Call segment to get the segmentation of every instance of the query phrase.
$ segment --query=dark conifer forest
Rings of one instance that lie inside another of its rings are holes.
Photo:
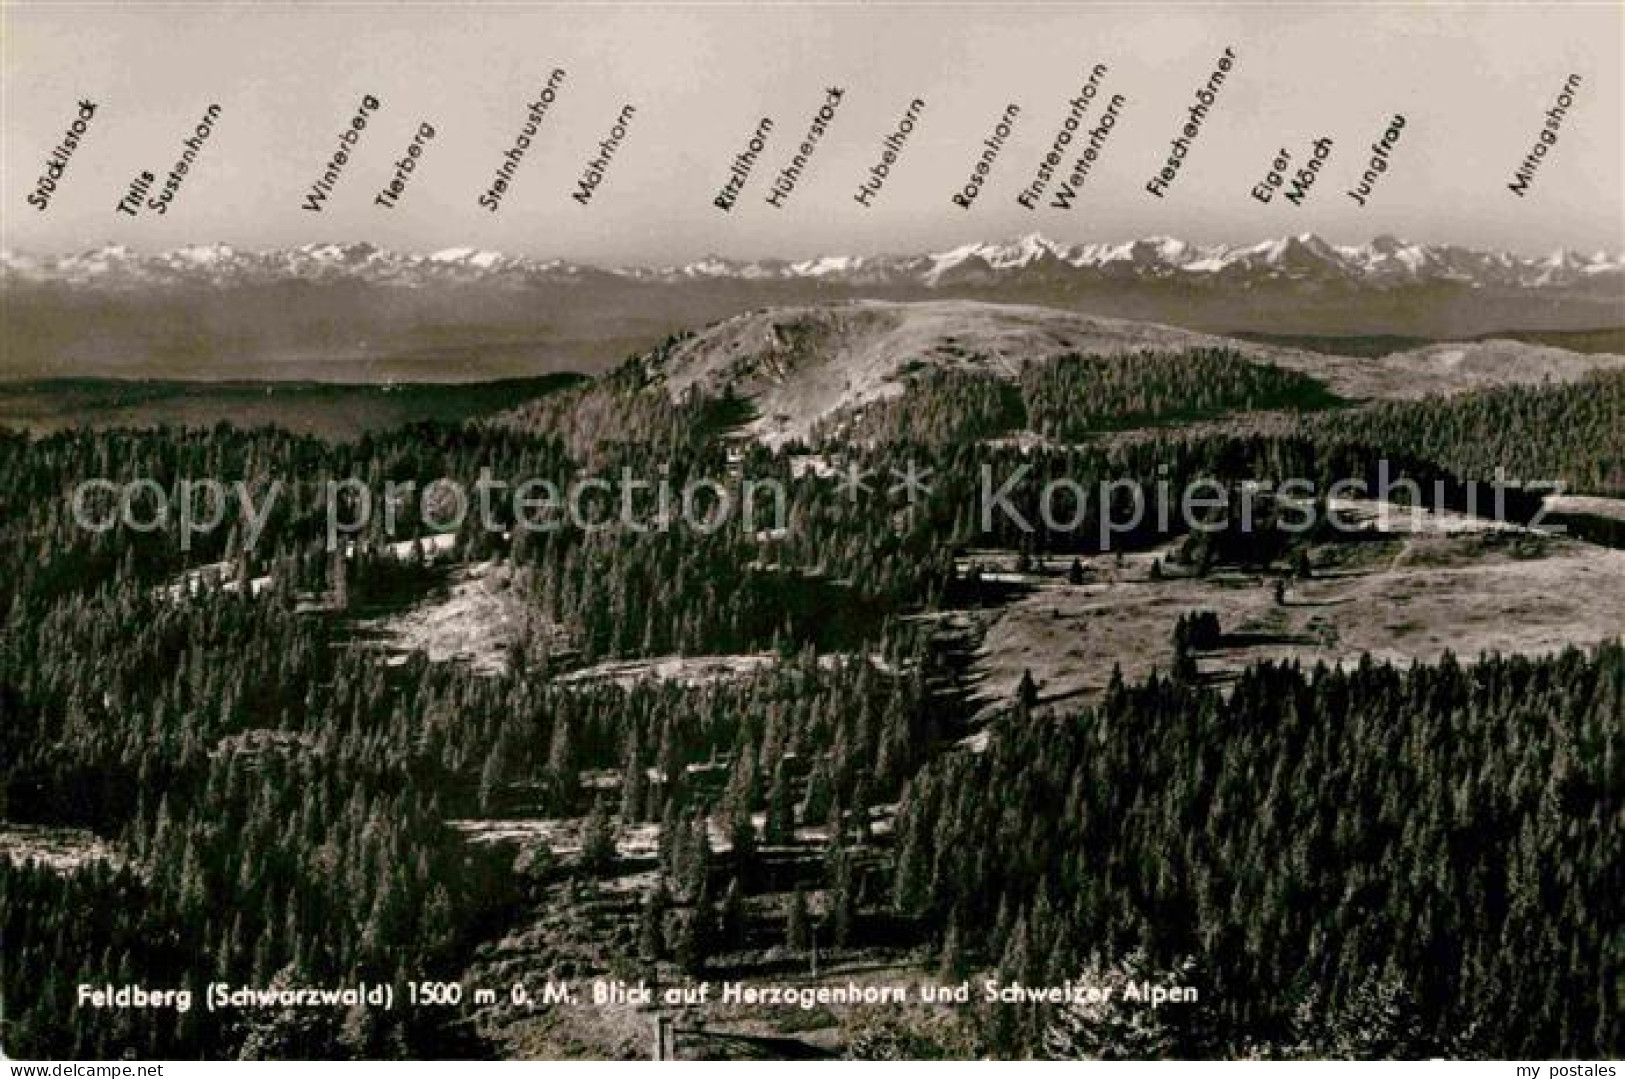
[[[1232,495],[1260,482],[1376,480],[1379,460],[1450,495],[1502,468],[1598,495],[1624,494],[1625,380],[1502,390],[1350,408],[1313,379],[1221,351],[1064,359],[1005,381],[941,374],[905,397],[826,424],[812,440],[769,446],[735,437],[750,408],[728,394],[649,392],[660,349],[597,382],[563,389],[484,422],[422,424],[337,441],[233,425],[0,435],[0,824],[23,835],[62,830],[95,840],[103,853],[64,864],[0,854],[1,1038],[11,1057],[348,1058],[503,1055],[515,1022],[471,1007],[142,1011],[76,1007],[80,984],[184,988],[475,982],[491,973],[503,939],[561,921],[529,976],[749,979],[881,962],[920,980],[1060,984],[1084,975],[1196,986],[1201,1001],[1132,1022],[1049,1003],[966,1007],[945,1024],[910,1013],[844,1040],[850,1055],[1590,1058],[1624,1053],[1625,651],[1616,640],[1532,656],[1452,654],[1411,664],[1372,656],[1345,665],[1225,658],[1268,634],[1192,606],[1180,616],[1171,661],[1072,699],[1029,673],[1007,694],[979,681],[971,626],[1016,588],[1081,595],[1125,559],[1163,550],[1137,588],[1233,587],[1287,612],[1303,586],[1380,547],[1278,529],[1275,505],[1247,535],[1146,518],[1102,548],[1096,503],[1064,530],[975,513],[984,473],[1010,481],[1009,506],[1038,521],[1044,482],[1214,483]],[[438,532],[416,501],[327,546],[323,484],[578,477],[623,471],[671,479],[778,480],[787,492],[782,527],[535,529],[498,499],[498,527]],[[68,496],[85,479],[152,480],[142,515],[202,475],[260,494],[287,484],[253,543],[238,507],[209,533],[80,528]],[[386,629],[472,565],[499,582],[512,627],[485,666],[388,645]],[[617,664],[712,656],[733,664],[722,677],[611,677]],[[1286,427],[1192,432],[1180,424],[1252,410],[1290,411]],[[908,463],[931,472],[930,494],[910,499],[892,477]],[[531,842],[492,840],[492,822],[517,822]],[[1514,518],[1534,513],[1534,495],[1511,493]],[[874,477],[861,491],[842,484],[848,468]],[[1044,437],[1022,446],[1000,437],[1022,428]]]

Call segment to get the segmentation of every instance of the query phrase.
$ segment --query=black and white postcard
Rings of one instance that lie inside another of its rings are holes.
[[[1625,1025],[1625,7],[1603,3],[6,3],[0,34],[0,1047],[14,1075],[164,1075],[158,1062],[463,1060],[1519,1060],[1522,1079],[1616,1076]]]

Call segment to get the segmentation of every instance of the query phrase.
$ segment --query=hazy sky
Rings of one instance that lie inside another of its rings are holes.
[[[684,261],[708,253],[745,257],[926,250],[1036,231],[1067,243],[1166,234],[1204,242],[1240,242],[1308,230],[1351,243],[1382,234],[1542,253],[1559,246],[1617,251],[1625,244],[1624,6],[1211,5],[554,7],[537,5],[83,5],[32,3],[4,7],[2,226],[6,248],[55,252],[113,240],[146,250],[214,240],[250,247],[358,239],[409,251],[464,245],[609,263]],[[1090,68],[1110,67],[1084,128],[1114,92],[1128,99],[1076,209],[1027,211],[1016,204]],[[121,216],[114,207],[143,168],[164,177],[208,104],[223,113],[166,215]],[[1225,46],[1239,56],[1166,199],[1144,191]],[[1259,204],[1248,195],[1283,146],[1301,160],[1321,135],[1335,146],[1305,205]],[[477,205],[552,68],[569,74],[498,214]],[[761,202],[832,84],[846,88],[844,101],[785,210]],[[322,214],[299,208],[365,93],[382,101]],[[1525,199],[1506,190],[1569,73],[1583,77],[1576,101]],[[852,198],[907,103],[919,96],[927,107],[872,210]],[[84,97],[100,106],[45,213],[25,201]],[[1022,111],[981,195],[969,211],[952,204],[1007,103]],[[569,194],[625,102],[638,108],[605,180],[586,207]],[[710,205],[762,115],[776,125],[738,206],[726,215]],[[1370,146],[1397,112],[1408,121],[1368,207],[1344,194],[1368,165]],[[395,210],[372,204],[423,120],[437,129]]]

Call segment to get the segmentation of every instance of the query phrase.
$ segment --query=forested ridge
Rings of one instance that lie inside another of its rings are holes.
[[[1352,404],[1340,401],[1314,377],[1251,361],[1227,349],[1101,357],[1073,356],[1025,366],[1016,379],[952,371],[928,373],[913,380],[905,394],[866,404],[822,423],[818,435],[842,446],[848,441],[941,445],[1027,433],[1055,443],[1083,443],[1119,430],[1175,427],[1181,423],[1240,414],[1237,431],[1245,433],[1248,412],[1289,412],[1298,417],[1290,428],[1318,441],[1378,447],[1396,456],[1427,461],[1461,478],[1488,481],[1498,477],[1526,484],[1562,484],[1572,493],[1618,496],[1625,490],[1625,373],[1600,371],[1574,382],[1494,387],[1464,394]]]
[[[1599,373],[1570,384],[1496,388],[1447,398],[1435,397],[1413,402],[1386,402],[1314,417],[1307,426],[1314,433],[1381,445],[1433,461],[1461,476],[1491,478],[1499,468],[1507,478],[1532,483],[1562,481],[1573,494],[1625,495],[1625,372]]]
[[[832,438],[937,444],[994,437],[1023,429],[1059,442],[1080,441],[1105,432],[1151,426],[1166,426],[1238,411],[1278,409],[1311,410],[1333,406],[1338,401],[1317,379],[1270,364],[1256,362],[1229,348],[1201,348],[1101,356],[1073,354],[1025,364],[1010,377],[950,370],[924,372],[913,379],[904,394],[854,408],[822,425]]]
[[[1016,513],[1037,521],[1046,480],[1181,485],[1209,477],[1233,495],[1257,481],[1377,479],[1379,464],[1455,495],[1505,457],[1608,491],[1619,382],[1495,391],[1458,398],[1315,414],[1297,435],[1155,433],[1134,441],[1022,447],[984,440],[1038,416],[1055,439],[1235,408],[1323,406],[1312,384],[1214,352],[1126,368],[1117,358],[1077,357],[1010,383],[947,376],[905,403],[879,406],[815,447],[739,445],[722,436],[749,412],[738,399],[650,392],[658,355],[485,424],[424,424],[335,444],[271,429],[67,431],[36,439],[0,434],[0,820],[85,829],[111,842],[116,856],[67,869],[0,862],[2,1037],[10,1056],[459,1056],[497,1051],[456,1017],[400,1012],[139,1013],[74,1008],[77,983],[296,985],[461,977],[480,947],[531,918],[539,897],[585,894],[627,867],[619,845],[631,830],[654,828],[657,864],[635,923],[591,943],[604,966],[693,978],[746,971],[820,948],[828,965],[871,948],[950,980],[977,971],[1047,985],[1093,969],[1191,980],[1204,1001],[1133,1035],[1056,1008],[976,1009],[964,1018],[980,1051],[1002,1055],[1617,1056],[1625,1047],[1619,998],[1625,656],[1618,645],[1552,656],[1335,670],[1253,665],[1223,692],[1181,668],[1110,688],[1096,705],[1037,711],[1030,686],[989,707],[932,627],[943,609],[994,601],[960,563],[969,549],[999,548],[1029,559],[1100,554],[1097,505],[1070,528],[1029,530],[976,512],[985,467]],[[534,530],[499,500],[496,530],[466,524],[439,556],[408,542],[434,531],[410,503],[328,551],[321,491],[329,478],[384,482],[614,475],[622,469],[672,480],[776,478],[786,489],[784,528]],[[387,653],[358,630],[419,594],[448,566],[500,565],[522,624],[495,672]],[[202,476],[283,492],[253,547],[237,513],[182,551],[176,531],[87,533],[68,517],[68,494],[80,480],[151,478],[162,491]],[[1286,535],[1266,512],[1258,533],[1192,536],[1179,573],[1226,565],[1286,579],[1313,538]],[[705,682],[566,678],[607,660],[706,655],[767,657],[735,677]],[[469,820],[569,821],[580,850],[529,852],[469,840]],[[1184,525],[1150,518],[1114,539],[1129,551],[1182,537]],[[911,502],[892,478],[908,463],[932,473],[930,493]],[[1182,633],[1217,637],[1216,623],[1194,618]],[[980,753],[963,741],[992,712]],[[854,492],[834,466],[872,478]]]

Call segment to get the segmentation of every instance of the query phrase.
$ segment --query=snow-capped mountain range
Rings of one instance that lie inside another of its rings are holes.
[[[1336,246],[1310,233],[1243,246],[1199,245],[1163,236],[1122,243],[1059,244],[1035,234],[1007,242],[971,244],[934,254],[911,256],[829,256],[800,261],[746,261],[709,257],[682,266],[655,268],[603,268],[556,260],[541,260],[470,248],[452,248],[428,254],[399,254],[364,243],[326,243],[253,253],[222,244],[188,246],[157,254],[142,254],[117,244],[72,254],[39,257],[0,251],[0,279],[7,283],[54,282],[109,288],[161,286],[270,284],[288,280],[361,283],[417,288],[449,282],[522,288],[550,284],[748,282],[884,288],[996,288],[1003,285],[1086,286],[1154,281],[1245,290],[1270,283],[1382,290],[1442,282],[1474,288],[1531,290],[1595,286],[1614,288],[1625,282],[1625,258],[1600,252],[1587,256],[1563,250],[1539,259],[1446,245],[1412,244],[1386,235],[1360,246]]]

